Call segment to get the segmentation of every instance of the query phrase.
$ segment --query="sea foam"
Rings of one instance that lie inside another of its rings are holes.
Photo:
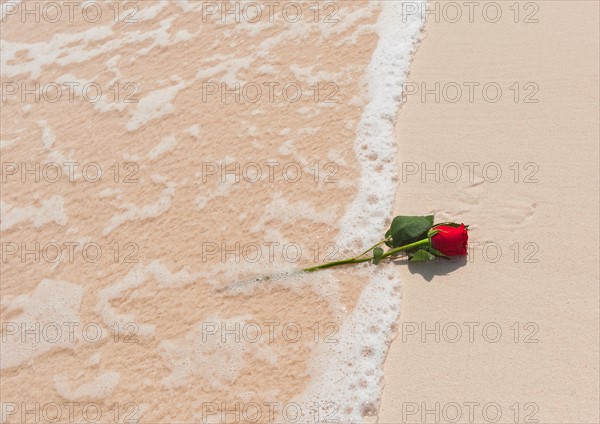
[[[379,39],[367,71],[367,81],[369,101],[360,119],[354,148],[361,172],[358,192],[343,217],[338,244],[349,248],[357,241],[369,246],[380,240],[382,232],[391,217],[396,186],[394,182],[397,174],[396,154],[397,150],[393,133],[396,117],[401,105],[401,92],[422,28],[422,21],[417,17],[403,16],[404,1],[383,1],[376,27]],[[368,281],[361,294],[357,305],[341,327],[337,336],[339,343],[321,346],[321,350],[313,360],[313,380],[305,392],[295,400],[301,403],[315,403],[322,407],[333,404],[337,410],[335,416],[342,422],[362,422],[365,416],[376,415],[383,384],[383,363],[392,335],[390,330],[399,316],[399,300],[397,276],[391,268],[370,267],[367,274],[362,269],[357,276]]]

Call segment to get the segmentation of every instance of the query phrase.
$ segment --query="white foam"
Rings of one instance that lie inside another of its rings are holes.
[[[99,352],[95,352],[90,356],[89,361],[89,363],[93,365],[98,365],[100,362],[102,357],[102,353],[98,351]]]
[[[411,17],[402,25],[402,2],[393,2],[383,1],[381,14],[377,23],[377,27],[380,38],[367,71],[367,83],[370,100],[365,108],[358,126],[354,149],[361,168],[358,194],[353,201],[342,221],[340,242],[349,245],[354,241],[363,241],[366,245],[379,240],[387,220],[391,216],[396,186],[392,183],[397,174],[395,159],[397,150],[393,134],[395,121],[400,106],[402,84],[407,75],[414,47],[420,34],[422,24],[419,18]],[[376,196],[378,200],[375,204],[369,201],[370,196]]]
[[[45,224],[53,222],[59,225],[64,226],[67,222],[67,217],[64,205],[64,197],[56,195],[48,199],[44,200],[39,208],[32,206],[18,207],[6,202],[0,200],[0,217],[1,215],[0,231],[4,231],[9,229],[20,222],[32,221],[35,227],[37,228]]]
[[[114,22],[105,26],[96,26],[79,32],[54,34],[49,41],[29,43],[12,42],[4,39],[0,39],[0,49],[2,53],[0,61],[3,76],[10,77],[27,74],[33,79],[39,78],[44,68],[53,64],[64,66],[74,63],[83,63],[124,47],[140,43],[149,44],[145,47],[139,48],[127,59],[132,61],[148,53],[156,47],[162,47],[187,41],[190,36],[184,32],[172,33],[171,27],[175,18],[171,16],[160,21],[158,28],[145,31],[134,30],[126,32],[115,38],[113,30]],[[161,1],[159,5],[141,10],[136,16],[154,17],[167,4]]]
[[[381,239],[387,223],[392,214],[396,186],[394,180],[397,174],[396,163],[396,146],[393,134],[395,121],[400,105],[402,83],[406,78],[414,49],[420,35],[422,23],[418,17],[410,17],[404,24],[402,13],[403,1],[383,1],[376,28],[380,38],[367,71],[367,81],[369,100],[358,125],[354,148],[361,170],[358,192],[343,218],[338,243],[342,246],[351,247],[356,241],[368,246]],[[322,345],[312,364],[314,377],[309,387],[296,400],[309,405],[312,401],[322,405],[332,401],[341,408],[335,416],[343,422],[363,422],[365,416],[377,413],[382,386],[382,366],[391,338],[391,327],[399,315],[399,296],[396,291],[398,282],[392,268],[371,265],[365,273],[357,269],[361,278],[368,281],[353,312],[344,322],[337,336],[340,342],[336,344]]]
[[[342,8],[333,15],[328,18],[323,20],[324,24],[318,26],[322,35],[326,38],[336,34],[341,34],[352,28],[356,30],[350,36],[353,43],[356,39],[356,34],[366,31],[371,32],[372,29],[369,25],[357,24],[361,21],[368,18],[379,9],[380,1],[376,2],[370,2],[362,7],[357,8],[353,11],[349,8]],[[338,22],[334,24],[326,23],[337,20]],[[344,40],[339,43],[346,42],[346,40]]]
[[[177,0],[179,1],[173,3],[175,4],[181,8],[184,12],[196,11],[203,7],[203,3],[193,0]]]
[[[90,49],[89,44],[108,39],[113,33],[111,28],[107,26],[97,26],[81,32],[65,34],[61,33],[56,34],[47,42],[25,43],[11,42],[0,38],[0,48],[3,52],[1,62],[3,76],[11,77],[22,74],[29,74],[32,79],[38,79],[44,67],[54,63],[65,65],[72,63],[80,63],[90,59],[102,53],[104,49]],[[27,61],[17,61],[17,53],[27,51]],[[112,45],[107,41],[106,46]]]
[[[98,375],[91,380],[80,384],[75,388],[70,388],[74,385],[64,376],[60,375],[54,377],[54,386],[58,393],[65,398],[71,401],[74,401],[83,398],[89,398],[100,399],[109,395],[112,393],[118,384],[120,379],[120,373],[112,371],[107,371]]]
[[[100,198],[105,198],[113,196],[119,196],[121,193],[121,189],[105,188],[98,192],[97,195]]]
[[[276,219],[282,220],[293,224],[297,223],[299,219],[305,218],[310,220],[316,222],[334,225],[338,214],[338,209],[336,205],[331,205],[327,207],[320,207],[318,210],[311,206],[309,202],[303,201],[291,202],[280,193],[275,192],[272,197],[272,201],[265,205],[264,211],[261,216],[251,228],[251,231],[266,231],[269,227],[267,223]]]
[[[336,73],[332,72],[322,71],[316,70],[314,65],[303,67],[296,64],[291,64],[289,67],[292,72],[297,80],[304,81],[311,85],[328,81],[339,81],[341,78],[341,73],[337,72]]]
[[[290,139],[285,141],[284,141],[279,148],[279,154],[284,155],[291,155],[297,152],[294,146],[294,140]]]
[[[164,287],[175,287],[189,284],[198,277],[184,268],[176,272],[172,272],[158,261],[154,261],[147,265],[139,263],[121,280],[101,290],[99,294],[99,300],[96,306],[96,310],[103,319],[107,326],[111,326],[118,322],[121,327],[133,322],[137,322],[135,316],[131,313],[120,313],[112,304],[113,300],[121,298],[125,291],[139,287],[149,279],[153,277],[159,286]],[[142,336],[153,334],[155,330],[155,326],[151,324],[140,324],[138,334]]]
[[[172,102],[176,95],[187,85],[178,77],[176,76],[172,79],[178,83],[153,91],[141,98],[140,98],[136,109],[127,125],[127,130],[132,131],[136,130],[145,124],[173,112],[174,108]]]
[[[138,12],[134,15],[134,19],[139,20],[140,22],[152,19],[156,17],[162,10],[168,7],[168,0],[160,0],[151,6],[147,6],[143,8]]]
[[[206,194],[199,194],[196,198],[195,203],[198,209],[205,209],[209,202],[222,197],[227,197],[232,189],[236,184],[234,180],[227,180],[216,187],[216,189],[210,190],[210,192]]]
[[[168,362],[171,369],[171,374],[164,378],[162,382],[166,387],[180,387],[190,383],[191,379],[200,375],[207,379],[209,384],[215,389],[224,389],[231,385],[245,365],[244,354],[248,352],[250,343],[243,341],[239,343],[223,343],[220,337],[205,338],[203,324],[200,324],[181,339],[167,340],[160,342],[163,358]],[[244,317],[233,317],[229,319],[223,319],[216,317],[211,317],[204,322],[226,323],[229,328],[237,324],[244,326]]]
[[[167,152],[173,149],[177,142],[176,137],[172,134],[162,138],[160,142],[148,153],[147,157],[152,160],[157,158]]]
[[[8,148],[14,144],[17,140],[18,139],[13,139],[9,140],[0,140],[0,149],[4,149]]]
[[[1,302],[8,312],[22,310],[19,315],[3,323],[2,358],[0,368],[4,369],[18,366],[31,359],[53,349],[69,348],[74,349],[80,333],[75,330],[72,334],[65,323],[80,323],[79,312],[84,289],[79,285],[66,281],[43,279],[30,295],[21,295],[11,299],[4,297]]]
[[[218,63],[215,65],[202,67],[195,75],[196,80],[202,81],[211,79],[216,76],[224,73],[224,75],[218,79],[222,82],[227,84],[231,87],[237,83],[244,83],[243,79],[239,78],[237,74],[241,71],[250,67],[254,61],[254,55],[252,54],[241,57],[233,55],[234,54],[228,55],[219,54],[211,57],[211,61]]]
[[[37,120],[37,124],[42,132],[42,142],[45,149],[48,150],[51,148],[56,140],[56,137],[49,126],[46,120]]]
[[[103,235],[107,235],[120,226],[129,221],[148,219],[157,217],[169,210],[171,206],[172,199],[175,193],[175,183],[171,182],[166,182],[166,187],[161,193],[156,202],[147,204],[140,206],[130,203],[119,207],[126,210],[124,212],[116,214],[111,217],[111,223],[103,229]]]
[[[200,126],[197,124],[195,124],[183,131],[197,138],[200,134]]]

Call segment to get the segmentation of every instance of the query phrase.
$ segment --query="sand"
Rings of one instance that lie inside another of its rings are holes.
[[[2,421],[52,421],[60,410],[63,420],[117,422],[135,419],[148,423],[219,422],[233,409],[233,422],[256,422],[257,404],[264,422],[278,422],[269,413],[293,423],[294,409],[300,407],[305,420],[351,417],[354,422],[492,422],[500,410],[499,422],[598,423],[598,4],[593,2],[522,2],[517,24],[505,2],[501,21],[428,22],[405,87],[407,96],[395,126],[399,179],[385,182],[399,186],[393,206],[390,193],[359,185],[361,165],[381,178],[387,175],[390,139],[362,144],[356,132],[368,103],[369,84],[399,78],[389,73],[378,80],[365,76],[379,41],[376,27],[382,8],[362,2],[341,2],[338,26],[326,21],[331,10],[322,9],[315,24],[307,1],[302,23],[231,21],[212,16],[204,23],[197,2],[139,2],[138,23],[127,23],[129,12],[105,5],[99,22],[82,21],[79,8],[74,22],[10,18],[3,28],[2,83],[42,83],[52,98],[52,83],[97,83],[108,97],[90,102],[77,90],[72,101],[12,97],[2,105],[2,209],[1,362]],[[438,221],[454,219],[471,225],[471,250],[468,259],[411,266],[404,263],[354,267],[305,276],[254,281],[254,276],[292,270],[352,254],[380,239],[394,207],[395,214],[435,213]],[[252,103],[252,85],[239,103],[232,94],[223,101],[218,83],[300,84],[305,95],[296,103],[281,94]],[[357,194],[364,195],[367,213],[355,222],[341,222]],[[413,90],[440,82],[439,102],[432,93],[423,100]],[[379,119],[390,129],[395,117],[386,113]],[[79,162],[72,180],[64,163]],[[53,162],[62,165],[63,175],[55,180]],[[454,103],[456,86],[464,88],[463,99]],[[473,102],[468,101],[467,86],[475,87]],[[269,178],[272,163],[279,162],[274,178]],[[263,177],[253,181],[258,163]],[[263,256],[254,261],[257,242]],[[492,104],[497,87],[502,97]],[[124,102],[131,94],[139,103]]]
[[[391,347],[385,367],[385,387],[379,422],[451,422],[460,413],[459,422],[493,422],[500,410],[500,422],[599,423],[598,250],[598,2],[541,1],[536,23],[515,23],[509,18],[493,24],[481,19],[456,23],[428,21],[424,39],[411,67],[409,81],[432,89],[438,81],[442,90],[446,83],[497,83],[504,91],[496,104],[486,101],[477,89],[472,104],[465,85],[463,99],[455,103],[429,95],[424,102],[419,95],[409,96],[401,111],[396,129],[399,148],[398,161],[406,172],[397,192],[396,211],[408,214],[437,213],[438,217],[471,224],[471,252],[465,264],[457,261],[430,266],[399,267],[402,278],[402,301],[398,336]],[[536,103],[515,102],[509,86],[537,83]],[[465,165],[459,178],[452,163],[476,162],[473,182]],[[447,98],[453,100],[455,93],[448,85]],[[514,163],[521,169],[515,181]],[[425,166],[433,173],[421,174]],[[494,170],[502,169],[498,179]]]
[[[342,232],[340,221],[359,192],[360,167],[376,168],[368,178],[393,167],[393,117],[400,98],[387,89],[383,97],[394,97],[391,112],[366,124],[376,136],[357,138],[371,83],[389,84],[399,93],[398,76],[409,64],[413,36],[386,39],[400,44],[402,56],[393,55],[395,67],[378,79],[365,76],[379,41],[377,24],[383,8],[376,3],[356,2],[325,6],[316,13],[310,2],[302,2],[303,18],[295,21],[294,7],[256,22],[244,15],[213,15],[199,2],[137,2],[128,11],[104,2],[100,21],[92,22],[94,6],[75,8],[74,23],[64,7],[62,20],[53,21],[55,11],[36,3],[42,16],[22,15],[13,3],[2,29],[2,79],[7,99],[2,106],[2,206],[1,364],[2,420],[8,422],[98,418],[160,423],[220,422],[232,408],[238,420],[260,416],[263,423],[293,417],[299,408],[304,417],[329,416],[356,421],[376,414],[381,388],[383,361],[399,311],[398,282],[392,267],[344,269],[285,279],[277,275],[355,252],[380,236],[391,212],[394,187],[388,179],[382,200],[376,186],[368,183],[361,193],[373,214],[356,209]],[[66,83],[79,88],[57,100],[55,86]],[[380,144],[374,123],[387,129],[387,137]],[[267,274],[274,278],[256,281],[255,277]],[[34,92],[23,96],[22,86]]]

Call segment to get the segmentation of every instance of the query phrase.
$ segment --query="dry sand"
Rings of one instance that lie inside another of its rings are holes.
[[[413,95],[402,108],[396,130],[399,148],[398,161],[406,171],[397,193],[396,211],[409,214],[436,212],[441,219],[451,219],[470,224],[472,249],[467,262],[402,268],[402,299],[398,338],[393,342],[385,367],[386,384],[379,422],[452,422],[458,410],[462,415],[458,422],[492,422],[498,409],[503,414],[499,422],[599,423],[598,146],[598,2],[541,1],[536,23],[516,23],[506,18],[492,25],[479,18],[472,23],[427,22],[426,34],[413,63],[408,81],[427,85],[474,82],[499,84],[504,89],[498,103],[486,102],[478,89],[472,103],[464,98],[456,103]],[[539,86],[538,103],[515,103],[509,87],[518,82],[522,86],[531,81]],[[458,181],[452,163],[478,162],[472,182],[465,166]],[[440,164],[439,183],[435,181],[436,173],[421,175],[425,163],[430,171]],[[502,177],[495,183],[495,169],[502,169]],[[515,183],[514,162],[521,168]],[[482,174],[483,165],[493,163],[487,167],[487,181]],[[447,98],[452,99],[455,92],[448,86]],[[473,421],[469,421],[469,402],[473,411]],[[509,3],[502,3],[506,17]]]

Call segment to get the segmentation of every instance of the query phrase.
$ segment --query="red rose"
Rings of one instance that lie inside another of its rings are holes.
[[[436,226],[431,229],[439,231],[431,238],[432,247],[442,253],[448,256],[462,256],[467,255],[468,232],[463,223],[458,227],[443,225]]]

